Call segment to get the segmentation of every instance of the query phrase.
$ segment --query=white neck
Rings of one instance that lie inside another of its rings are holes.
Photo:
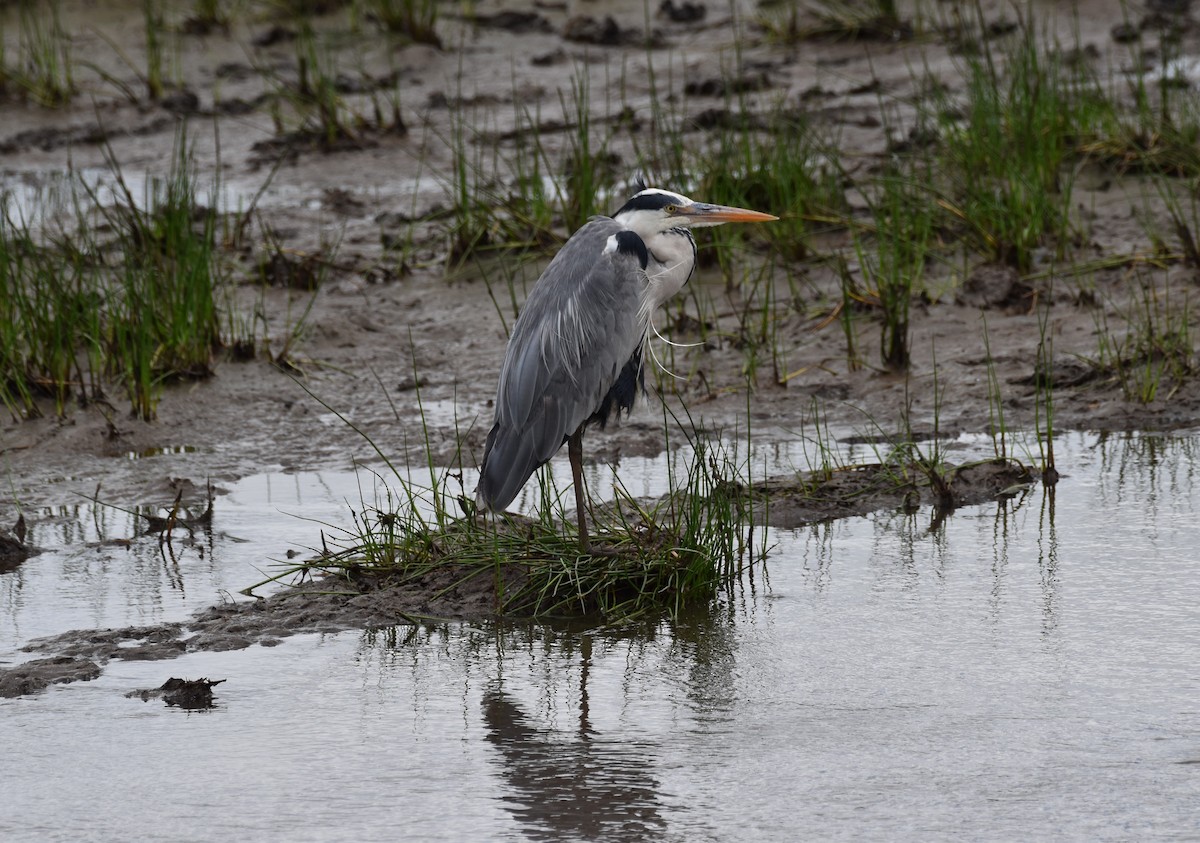
[[[689,232],[681,229],[655,233],[644,239],[650,258],[646,271],[647,283],[639,309],[639,317],[643,326],[648,326],[654,311],[681,290],[690,277],[695,265],[695,243]]]
[[[656,308],[680,291],[691,276],[695,265],[695,243],[690,234],[684,229],[675,229],[662,232],[657,232],[645,240],[650,257],[650,263],[647,268],[649,283],[647,294],[652,307]]]
[[[639,315],[643,326],[648,326],[652,312],[681,290],[691,275],[695,265],[695,241],[687,229],[685,219],[673,218],[659,209],[638,208],[619,212],[615,218],[621,225],[639,235],[647,249],[649,260],[646,269],[647,286],[642,294]],[[691,199],[659,190],[675,199],[681,205],[690,204]]]

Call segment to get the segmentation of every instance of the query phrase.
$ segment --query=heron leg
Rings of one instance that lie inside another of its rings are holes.
[[[591,551],[586,522],[586,504],[582,473],[582,440],[584,425],[580,426],[568,439],[568,454],[572,472],[576,503],[578,531],[581,552],[587,555]]]
[[[571,465],[576,502],[578,531],[581,552],[586,555],[601,557],[610,557],[618,555],[618,551],[610,547],[601,547],[591,544],[586,521],[587,494],[582,474],[582,447],[583,425],[568,438],[568,453]]]

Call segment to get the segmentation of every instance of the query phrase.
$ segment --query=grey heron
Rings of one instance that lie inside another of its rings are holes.
[[[487,438],[476,495],[478,507],[503,512],[535,471],[566,443],[572,471],[581,551],[591,553],[586,523],[582,468],[582,435],[588,424],[605,425],[611,414],[629,413],[644,386],[643,349],[653,312],[682,288],[694,271],[697,245],[689,229],[738,222],[772,221],[778,217],[751,210],[697,202],[676,192],[651,188],[640,190],[611,217],[594,216],[569,238],[534,285],[514,326],[499,376],[494,423]]]

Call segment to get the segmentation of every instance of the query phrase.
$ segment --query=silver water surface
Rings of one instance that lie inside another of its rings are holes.
[[[308,555],[319,542],[319,523],[344,523],[347,501],[359,501],[359,478],[352,472],[329,471],[300,474],[271,473],[246,478],[215,498],[213,526],[173,530],[169,545],[147,531],[148,521],[130,510],[113,507],[101,491],[100,503],[88,500],[29,513],[28,543],[43,550],[10,572],[0,574],[0,667],[27,659],[16,650],[33,639],[77,629],[127,627],[186,620],[196,610],[236,597],[236,592],[274,570],[292,554]],[[146,513],[163,516],[170,505],[146,508]],[[198,516],[205,507],[191,506],[184,515]]]
[[[771,534],[776,544],[766,570],[707,615],[653,628],[600,633],[538,626],[451,625],[294,638],[275,648],[189,655],[166,663],[112,662],[99,680],[53,689],[39,698],[0,701],[5,747],[0,766],[6,789],[0,832],[5,839],[130,839],[430,840],[1195,839],[1200,836],[1200,553],[1195,437],[1070,435],[1060,438],[1056,452],[1064,478],[1052,495],[1040,488],[1009,503],[967,508],[936,524],[928,509],[911,516],[889,513]],[[122,696],[126,690],[156,686],[169,676],[224,678],[215,710],[190,713]]]
[[[163,173],[139,172],[132,168],[117,173],[107,167],[83,167],[67,170],[35,168],[0,170],[0,209],[16,222],[36,229],[45,223],[60,217],[71,221],[77,207],[112,208],[132,203],[141,210],[152,208],[157,193],[165,189],[166,178]],[[212,185],[200,178],[196,185],[197,199],[222,215],[243,213],[252,206],[263,210],[301,207],[311,211],[327,210],[328,200],[323,198],[320,189],[311,185],[277,183],[263,184],[265,177],[233,174]],[[387,195],[398,197],[400,207],[411,206],[417,197],[441,196],[441,187],[432,178],[398,178],[373,189],[370,198],[375,199]],[[214,150],[205,148],[204,155],[214,155]]]

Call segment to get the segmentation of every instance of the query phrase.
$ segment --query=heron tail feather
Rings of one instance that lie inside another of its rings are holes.
[[[496,423],[488,435],[476,493],[476,500],[479,507],[502,512],[516,497],[521,489],[544,460],[535,452],[534,443],[527,437],[523,439]]]

